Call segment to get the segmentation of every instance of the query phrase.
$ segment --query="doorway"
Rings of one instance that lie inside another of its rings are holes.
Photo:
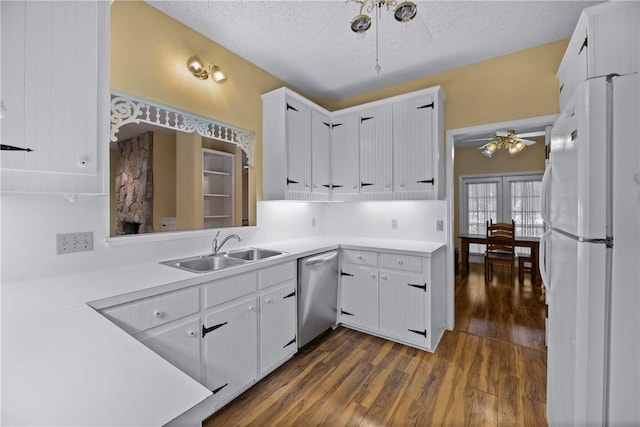
[[[461,149],[458,154],[475,154],[474,150],[478,151],[478,155],[482,157],[480,151],[476,149],[483,144],[475,142],[475,147],[466,141],[491,137],[498,131],[508,129],[515,129],[519,132],[530,132],[538,130],[543,130],[553,124],[558,116],[558,114],[481,125],[463,128],[446,130],[446,156],[445,160],[446,190],[448,204],[447,209],[448,220],[447,243],[447,327],[453,331],[456,317],[455,310],[455,286],[456,282],[455,265],[458,229],[459,207],[459,200],[456,196],[458,192],[458,181],[455,175],[456,149]],[[466,151],[461,150],[469,146],[473,147]]]

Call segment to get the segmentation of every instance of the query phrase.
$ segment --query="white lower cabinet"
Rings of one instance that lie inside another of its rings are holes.
[[[213,392],[212,396],[207,399],[204,411],[209,415],[220,408],[261,378],[285,362],[297,352],[297,265],[296,261],[289,261],[174,291],[122,303],[121,298],[116,296],[117,303],[110,305],[108,299],[94,303],[102,314],[165,359]]]
[[[182,320],[171,323],[171,324],[140,333],[135,336],[138,340],[157,353],[178,368],[197,381],[202,382],[200,343],[201,337],[200,330],[200,320],[199,315]]]
[[[282,285],[263,292],[260,297],[260,376],[265,375],[291,356],[297,351],[296,323],[297,306],[296,283],[294,279]]]
[[[205,386],[213,392],[215,402],[223,402],[251,383],[256,379],[258,362],[257,355],[258,329],[256,300],[254,296],[224,308],[210,312],[205,317],[202,329],[202,336],[205,348]]]
[[[339,320],[344,325],[399,342],[430,351],[434,351],[445,329],[445,307],[444,250],[439,250],[427,256],[418,256],[405,253],[393,253],[343,249],[341,253],[340,308]]]
[[[375,331],[379,329],[378,300],[378,270],[351,264],[343,264],[341,271],[341,302],[340,317],[341,323],[356,326]]]
[[[424,277],[420,276],[381,271],[380,276],[380,331],[387,334],[412,342],[418,345],[426,347],[429,342],[429,332],[428,317],[425,308],[430,305],[426,302],[429,297],[427,284]]]

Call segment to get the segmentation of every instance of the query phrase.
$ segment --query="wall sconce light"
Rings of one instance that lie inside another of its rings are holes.
[[[201,80],[206,80],[210,76],[213,81],[219,84],[221,84],[227,81],[227,76],[218,65],[210,64],[206,65],[197,55],[193,55],[188,59],[187,63],[187,67],[193,76]]]

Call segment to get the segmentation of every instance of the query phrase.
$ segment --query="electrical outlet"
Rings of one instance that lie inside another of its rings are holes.
[[[312,227],[316,227],[316,218],[314,217],[312,217],[311,225]]]
[[[397,229],[398,227],[398,220],[396,219],[392,219],[391,222],[391,228],[393,229]]]
[[[57,254],[64,254],[76,252],[93,250],[93,232],[81,232],[77,233],[56,234],[57,250]]]
[[[443,231],[443,220],[437,220],[436,223],[436,230],[439,231]]]

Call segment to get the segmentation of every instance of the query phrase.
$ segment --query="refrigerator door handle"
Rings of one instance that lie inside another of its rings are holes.
[[[543,283],[547,290],[547,292],[551,291],[551,288],[548,275],[547,275],[545,259],[546,257],[546,244],[550,235],[553,230],[548,230],[541,235],[539,242],[539,249],[538,254],[539,258],[538,262],[540,274]]]
[[[551,175],[552,163],[549,163],[548,167],[546,168],[542,178],[541,187],[541,216],[544,223],[549,224],[550,222],[550,217],[548,209],[548,198],[549,196],[548,191],[550,187],[551,179]]]

